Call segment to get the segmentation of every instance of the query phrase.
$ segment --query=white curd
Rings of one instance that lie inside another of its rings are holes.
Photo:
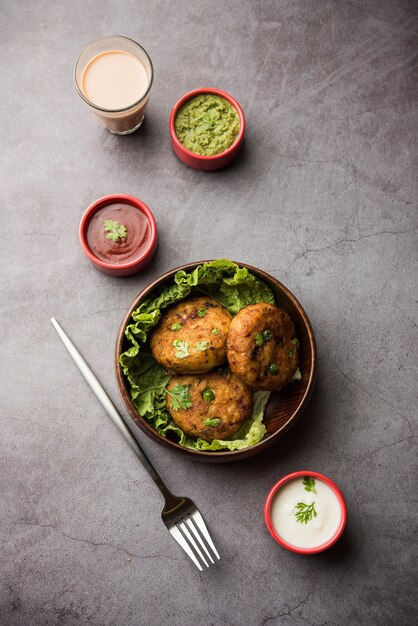
[[[277,534],[286,542],[295,547],[308,549],[321,546],[334,536],[340,524],[342,515],[340,503],[334,490],[324,482],[318,479],[310,479],[310,492],[306,488],[309,484],[304,484],[304,477],[291,480],[280,488],[272,501],[270,513],[273,526]]]

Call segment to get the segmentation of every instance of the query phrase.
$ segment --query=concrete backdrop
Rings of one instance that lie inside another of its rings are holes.
[[[173,625],[200,626],[407,625],[416,623],[417,546],[416,503],[416,344],[418,50],[418,3],[384,0],[192,1],[18,1],[1,4],[1,223],[2,313],[0,505],[0,622],[2,626],[100,626]],[[90,392],[51,327],[49,316],[55,315],[85,355],[121,409],[113,372],[113,350],[117,326],[132,299],[153,277],[184,262],[224,256],[256,265],[283,281],[301,301],[313,323],[319,348],[318,384],[310,407],[295,428],[267,455],[235,465],[211,466],[189,462],[138,434],[144,447],[174,491],[191,496],[204,514],[223,559],[218,566],[200,575],[160,523],[161,496]],[[144,127],[131,137],[115,137],[103,129],[78,96],[72,82],[73,63],[82,47],[94,38],[114,32],[137,39],[149,52],[155,67],[155,82]],[[340,543],[327,553],[309,559],[286,552],[273,542],[263,524],[262,507],[268,488],[286,472],[307,468],[324,472],[338,482],[348,501],[348,526]],[[98,274],[84,256],[78,242],[77,226],[84,210],[96,197],[115,192],[135,194],[150,205],[158,222],[161,243],[154,263],[143,273],[125,280]],[[199,86],[217,86],[230,92],[241,102],[248,120],[245,149],[232,168],[216,173],[200,173],[187,168],[172,155],[167,127],[170,108],[183,93]]]

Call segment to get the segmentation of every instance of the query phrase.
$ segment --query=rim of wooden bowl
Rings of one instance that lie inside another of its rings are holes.
[[[315,382],[317,369],[317,354],[315,337],[311,323],[304,309],[297,299],[285,285],[266,272],[246,263],[233,261],[239,266],[246,268],[272,288],[276,296],[278,291],[289,301],[297,311],[303,323],[309,345],[310,359],[311,363],[309,376],[305,391],[297,407],[283,425],[256,444],[242,450],[226,451],[208,451],[188,449],[173,441],[162,436],[144,419],[137,412],[131,399],[119,361],[125,337],[124,331],[130,321],[132,313],[147,296],[158,287],[169,280],[174,278],[175,273],[180,270],[189,271],[212,260],[203,260],[185,264],[168,271],[156,278],[145,287],[141,291],[132,302],[123,318],[118,331],[115,349],[114,362],[115,372],[118,389],[125,406],[135,423],[152,439],[193,459],[208,462],[219,462],[236,461],[251,457],[265,451],[277,442],[283,435],[298,419],[306,407],[312,394]],[[271,401],[269,400],[266,409]]]

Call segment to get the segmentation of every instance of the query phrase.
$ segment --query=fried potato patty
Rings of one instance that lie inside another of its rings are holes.
[[[292,319],[285,311],[271,304],[265,303],[258,303],[244,308],[235,316],[231,323],[227,340],[227,357],[232,372],[248,385],[257,389],[270,390],[279,390],[289,383],[298,365],[298,341],[295,335],[295,329]]]
[[[245,420],[251,416],[253,404],[251,389],[235,376],[227,370],[225,374],[214,372],[197,376],[176,376],[171,379],[167,388],[170,393],[176,385],[188,387],[191,406],[186,409],[173,410],[173,397],[167,394],[166,403],[167,408],[174,422],[188,435],[195,438],[201,438],[211,443],[215,439],[228,439],[237,432]]]
[[[207,297],[199,297],[183,301],[169,309],[165,314],[152,334],[150,340],[151,351],[155,359],[165,368],[170,371],[183,374],[194,373],[204,373],[222,364],[226,359],[226,340],[229,327],[232,318],[228,311],[214,299]]]

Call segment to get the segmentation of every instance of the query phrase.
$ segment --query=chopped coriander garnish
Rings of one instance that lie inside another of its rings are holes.
[[[208,114],[207,114],[203,117],[202,124],[205,131],[211,130],[214,126],[215,124],[215,120]]]
[[[278,373],[278,368],[276,364],[275,363],[271,363],[268,368],[269,373],[273,375],[274,375]]]
[[[297,348],[299,345],[299,340],[295,337],[291,339],[292,344],[294,344]]]
[[[212,334],[215,335],[219,335],[220,331],[218,328],[213,328],[211,331]]]
[[[197,316],[200,317],[204,317],[206,315],[207,311],[207,309],[206,308],[202,308],[197,311]]]
[[[166,388],[166,393],[171,396],[171,405],[174,410],[177,411],[180,409],[187,409],[192,407],[192,402],[190,396],[189,385],[181,385],[176,383],[170,392]]]
[[[254,338],[255,336],[255,341],[257,346],[261,346],[266,342],[267,342],[271,339],[273,335],[271,331],[268,329],[266,329],[260,333],[255,333]]]
[[[209,349],[209,342],[207,341],[203,341],[199,342],[196,342],[194,347],[195,347],[196,350],[201,351],[205,351]]]
[[[183,326],[179,323],[173,323],[170,328],[173,331],[177,331],[181,329],[182,327]]]
[[[187,341],[179,340],[181,339],[177,339],[173,341],[173,347],[176,348],[175,355],[177,358],[181,359],[185,358],[190,355],[189,354],[189,344]]]
[[[203,423],[205,426],[209,426],[216,427],[220,425],[222,421],[221,419],[217,418],[211,418],[213,419],[208,419]]]
[[[288,357],[291,358],[295,357],[294,356],[294,352],[293,351],[289,351],[288,353]]]
[[[311,477],[304,477],[303,482],[305,491],[317,493],[315,487],[316,484],[314,479]]]
[[[269,341],[272,337],[273,336],[271,331],[269,329],[265,329],[262,334],[265,342]]]
[[[106,238],[113,241],[117,241],[119,238],[122,239],[126,238],[127,234],[127,229],[124,224],[120,224],[116,221],[110,219],[104,221],[104,229],[106,233]]]
[[[207,402],[210,402],[214,400],[215,399],[215,395],[214,391],[210,388],[207,388],[203,390],[202,395],[203,399]]]
[[[313,517],[317,517],[317,513],[315,509],[315,502],[309,505],[299,501],[295,508],[295,515],[298,522],[306,524],[311,521]]]

